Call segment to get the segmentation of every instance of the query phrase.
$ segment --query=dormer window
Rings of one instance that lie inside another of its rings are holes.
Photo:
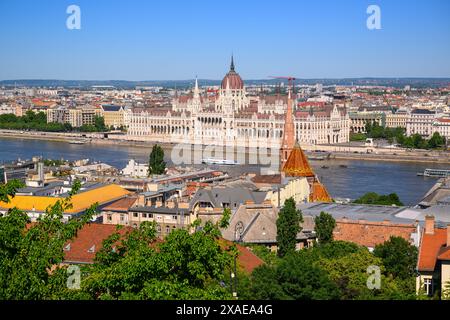
[[[88,249],[88,252],[91,253],[95,253],[95,245],[92,246],[92,247]]]
[[[70,251],[71,247],[71,246],[72,245],[68,244],[64,247],[64,251]]]

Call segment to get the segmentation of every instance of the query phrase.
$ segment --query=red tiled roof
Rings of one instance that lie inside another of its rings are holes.
[[[264,264],[263,260],[261,259],[252,252],[247,248],[239,245],[237,245],[237,246],[239,253],[238,258],[239,264],[246,272],[251,273],[252,273],[254,269]]]
[[[348,241],[364,246],[372,248],[379,244],[381,244],[388,240],[392,236],[401,237],[410,242],[411,234],[416,232],[416,226],[413,224],[395,224],[388,221],[380,222],[341,219],[336,221],[336,227],[333,234],[335,240]]]
[[[438,258],[440,260],[450,260],[450,247],[446,247],[440,251]]]
[[[441,252],[443,258],[448,256],[448,251],[442,252],[442,249],[446,246],[447,234],[447,229],[442,229],[434,228],[434,234],[429,234],[423,233],[419,252],[418,263],[418,271],[434,271],[437,259]]]
[[[238,260],[238,265],[245,271],[251,274],[253,270],[258,267],[265,263],[264,262],[264,261],[254,254],[251,250],[246,247],[236,244],[236,246],[239,252],[238,255],[237,262]],[[219,241],[222,247],[228,248],[234,243],[230,241],[222,238]]]
[[[130,227],[124,227],[118,231],[117,230],[117,226],[113,225],[91,223],[84,226],[73,240],[68,242],[65,247],[65,263],[93,263],[96,254],[102,247],[103,241],[113,234],[117,232],[122,236],[134,229]],[[246,272],[251,273],[256,268],[263,264],[264,262],[247,248],[237,244],[237,248],[239,252],[238,259],[238,263]],[[227,245],[232,244],[228,240],[221,239],[222,244]],[[152,246],[162,242],[161,240],[156,240]],[[68,246],[70,243],[70,249]]]
[[[65,245],[65,263],[93,263],[96,254],[102,247],[103,241],[113,234],[117,232],[117,226],[115,225],[111,225],[93,223],[89,224],[86,224],[83,228],[79,230],[76,237]],[[133,229],[130,227],[123,227],[118,233],[122,235]]]
[[[281,184],[281,174],[274,174],[270,175],[257,175],[252,178],[251,181],[255,183],[277,184]]]

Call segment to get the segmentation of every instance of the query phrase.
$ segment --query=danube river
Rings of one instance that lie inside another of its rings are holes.
[[[355,199],[367,192],[373,191],[379,193],[386,194],[396,192],[404,203],[408,205],[416,204],[422,197],[435,183],[437,179],[418,177],[417,172],[423,172],[425,168],[433,168],[450,169],[449,165],[428,163],[386,162],[351,160],[329,160],[325,161],[310,161],[322,181],[327,187],[333,197],[348,198]],[[121,169],[125,166],[129,159],[134,159],[142,162],[147,161],[151,148],[133,146],[92,144],[76,145],[63,142],[9,138],[0,138],[0,162],[7,162],[18,159],[30,159],[34,156],[42,156],[47,159],[65,159],[69,160],[86,159],[104,162]],[[235,175],[244,172],[259,172],[260,167],[247,165],[242,166],[216,167]],[[170,150],[166,155],[166,160],[170,165]]]

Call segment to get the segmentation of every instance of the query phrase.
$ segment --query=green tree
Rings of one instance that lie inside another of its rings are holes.
[[[403,279],[414,278],[417,262],[418,252],[417,248],[401,237],[396,237],[392,236],[390,239],[382,244],[376,246],[374,250],[374,255],[382,259],[383,263],[386,268],[386,271],[394,277]]]
[[[391,205],[402,206],[404,205],[400,200],[397,194],[396,193],[392,193],[388,195],[380,195],[374,192],[369,192],[352,202],[354,203],[361,204],[382,205]]]
[[[415,287],[400,279],[393,279],[392,275],[387,272],[382,259],[370,253],[368,249],[355,244],[341,241],[335,241],[310,249],[310,253],[316,266],[322,268],[329,276],[340,290],[340,295],[341,299],[389,299],[415,299]],[[371,289],[367,285],[370,274],[368,273],[369,267],[378,267],[380,271],[380,287]]]
[[[165,172],[166,164],[164,161],[164,152],[161,146],[157,145],[154,145],[152,149],[151,153],[149,157],[148,170],[148,174],[149,176],[153,174],[162,174]]]
[[[101,251],[97,254],[95,264],[91,267],[82,280],[81,290],[89,295],[91,299],[164,299],[227,299],[231,298],[229,291],[222,285],[228,278],[226,271],[231,267],[232,255],[231,248],[225,249],[219,242],[220,232],[217,225],[207,222],[203,228],[191,233],[187,230],[181,229],[174,230],[166,237],[164,242],[156,242],[156,223],[144,223],[138,228],[124,234],[117,233],[105,240]]]
[[[315,224],[315,230],[319,244],[324,244],[333,241],[333,230],[334,230],[336,226],[336,222],[332,215],[329,214],[321,211],[320,215],[314,218]]]
[[[96,130],[97,131],[99,132],[108,131],[108,129],[105,124],[104,117],[99,116],[95,116],[94,121],[94,126]]]
[[[252,274],[250,283],[252,295],[254,299],[263,300],[326,300],[339,298],[339,291],[335,283],[331,280],[326,272],[319,267],[315,265],[313,260],[305,252],[296,252],[285,257],[276,265],[270,266],[264,265],[254,270]]]
[[[437,132],[435,132],[429,140],[428,142],[428,146],[433,149],[440,148],[444,146],[446,142],[445,137],[443,137]]]
[[[296,209],[296,204],[294,198],[290,198],[285,201],[283,208],[279,211],[279,215],[276,223],[277,225],[277,235],[278,255],[283,258],[286,254],[291,253],[295,251],[297,234],[301,232],[302,228],[299,224],[303,222],[303,219],[301,211]]]
[[[63,218],[63,212],[71,208],[71,197],[80,189],[80,183],[76,182],[67,198],[60,200],[54,205],[47,208],[45,214],[40,217],[35,224],[30,224],[27,214],[15,208],[9,210],[5,216],[0,217],[0,266],[0,299],[4,300],[15,299],[25,300],[36,299],[47,299],[53,296],[54,289],[53,284],[58,274],[59,278],[63,273],[59,272],[51,273],[52,268],[63,262],[64,256],[63,247],[92,216],[96,211],[96,205],[89,208],[85,214],[79,218],[75,218],[66,223],[62,222]],[[4,199],[13,196],[17,186],[1,186],[0,197]]]

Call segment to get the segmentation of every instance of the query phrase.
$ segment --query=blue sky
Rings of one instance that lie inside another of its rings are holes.
[[[298,0],[271,1],[263,0],[236,0],[218,1],[196,0],[185,1],[163,0],[0,0],[0,79],[146,80],[191,79],[196,76],[205,79],[220,79],[227,72],[231,53],[235,55],[236,69],[244,79],[263,79],[270,75],[292,75],[302,78],[383,77],[450,77],[450,0],[319,0],[314,1]],[[367,6],[377,4],[381,10],[381,30],[370,30],[366,28]],[[67,7],[76,3],[81,9],[81,30],[66,29]]]

